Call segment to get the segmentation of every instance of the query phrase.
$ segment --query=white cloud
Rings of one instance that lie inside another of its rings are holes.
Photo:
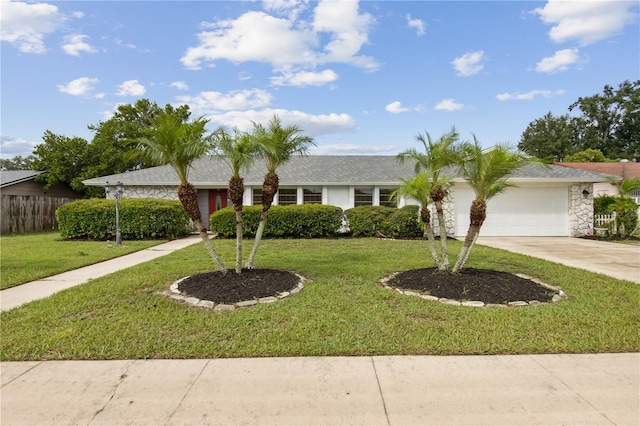
[[[395,145],[367,145],[345,144],[323,144],[309,149],[309,154],[314,155],[354,155],[358,154],[367,155],[387,153],[395,153],[399,147]]]
[[[417,34],[420,36],[424,35],[426,33],[425,26],[424,22],[420,19],[412,19],[410,15],[408,13],[406,16],[408,27],[411,28],[415,29]]]
[[[47,51],[44,41],[46,35],[56,32],[64,23],[66,19],[56,6],[44,3],[31,4],[22,2],[0,1],[0,40],[5,41],[17,46],[21,52],[42,54]]]
[[[202,92],[196,96],[180,96],[176,98],[180,101],[189,104],[190,108],[197,114],[207,114],[218,113],[222,111],[243,110],[266,107],[272,102],[272,95],[267,91],[260,89],[254,89],[252,90],[233,91],[226,93],[211,91]]]
[[[460,110],[464,108],[464,104],[456,103],[454,99],[448,98],[449,99],[444,99],[438,103],[435,107],[436,110],[453,111],[455,111]]]
[[[332,70],[325,70],[320,72],[303,72],[294,73],[284,72],[281,76],[273,77],[271,79],[272,84],[276,86],[294,86],[298,87],[311,86],[321,86],[335,81],[338,79],[338,75]]]
[[[504,101],[513,100],[532,100],[536,97],[541,96],[545,98],[549,98],[555,96],[564,94],[566,92],[563,90],[558,90],[554,91],[550,90],[531,90],[531,91],[524,93],[517,92],[511,93],[506,92],[502,94],[499,94],[496,96],[498,100]]]
[[[68,35],[64,37],[64,42],[62,46],[63,49],[67,54],[75,56],[80,56],[80,52],[94,53],[97,51],[84,41],[88,36],[80,34],[74,34],[72,35]]]
[[[553,56],[544,58],[536,64],[536,71],[547,73],[554,73],[568,70],[570,65],[580,62],[579,49],[564,49],[555,52]]]
[[[12,157],[18,155],[23,156],[27,156],[32,154],[33,150],[38,143],[36,142],[28,141],[22,138],[16,138],[4,135],[0,135],[0,152],[4,156]]]
[[[261,11],[250,11],[234,19],[217,21],[203,24],[203,30],[198,36],[198,45],[187,49],[181,60],[184,66],[191,69],[200,69],[204,62],[213,67],[216,60],[227,60],[234,63],[253,61],[271,64],[276,72],[297,67],[313,68],[322,63],[345,63],[371,70],[377,69],[378,65],[373,58],[357,55],[363,45],[368,42],[368,34],[374,21],[370,14],[359,14],[357,1],[342,2],[328,1],[320,1],[315,8],[312,23],[297,19],[297,13],[284,18],[277,17]],[[280,9],[288,4],[297,5],[292,2],[281,2],[268,5],[269,10]],[[324,46],[319,42],[324,38],[330,39]]]
[[[544,23],[552,26],[549,32],[549,38],[553,41],[559,43],[575,40],[583,45],[587,45],[612,36],[618,33],[628,24],[634,23],[637,19],[637,14],[632,11],[637,6],[638,2],[624,1],[571,1],[549,0],[543,8],[537,8],[532,12],[537,14]]]
[[[138,80],[129,80],[124,82],[119,86],[119,91],[115,94],[118,96],[140,96],[145,95],[146,91],[145,87],[138,82]]]
[[[295,125],[300,127],[304,135],[315,137],[326,134],[343,133],[355,130],[355,120],[348,114],[341,114],[335,113],[314,115],[295,110],[271,109],[264,109],[262,110],[231,111],[220,114],[214,114],[207,116],[214,122],[219,123],[228,127],[237,127],[241,130],[249,130],[252,126],[251,122],[267,124],[272,119],[274,114],[277,114],[281,121],[283,126]]]
[[[60,92],[69,94],[75,96],[88,96],[95,87],[99,80],[96,78],[82,77],[71,81],[65,84],[56,85]]]
[[[411,111],[419,111],[423,110],[423,106],[406,107],[402,105],[400,101],[395,101],[386,105],[385,108],[386,111],[394,114],[398,114]]]
[[[188,85],[183,81],[177,81],[172,83],[171,82],[170,86],[175,88],[178,90],[184,91],[188,90]]]
[[[451,62],[453,65],[457,75],[464,77],[470,76],[479,73],[483,68],[483,64],[480,63],[483,59],[484,53],[481,49],[480,51],[470,52],[456,58]]]

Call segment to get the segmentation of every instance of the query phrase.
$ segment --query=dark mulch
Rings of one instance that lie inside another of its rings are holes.
[[[401,272],[388,282],[388,286],[427,293],[433,296],[456,300],[471,300],[497,304],[519,301],[533,301],[548,302],[552,300],[554,291],[539,285],[530,280],[521,278],[513,274],[500,271],[466,268],[458,274],[443,273],[434,268],[425,268]]]
[[[178,286],[180,291],[197,298],[223,304],[232,304],[243,301],[256,299],[264,297],[275,296],[280,293],[294,289],[301,279],[294,273],[287,271],[268,269],[249,269],[242,270],[242,274],[237,274],[233,271],[229,271],[225,274],[219,271],[204,273],[191,276],[181,282]]]

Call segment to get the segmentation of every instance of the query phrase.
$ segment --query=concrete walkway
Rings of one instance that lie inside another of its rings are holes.
[[[99,263],[63,273],[0,291],[0,311],[9,310],[31,301],[48,297],[62,290],[85,283],[92,279],[101,277],[132,266],[158,258],[201,241],[199,235],[192,235],[185,238],[174,240],[136,252]]]
[[[607,275],[620,279],[640,283],[640,246],[634,245],[566,237],[485,237],[479,236],[477,244],[488,246],[543,259],[573,267]]]
[[[235,425],[533,425],[640,425],[640,354],[596,354],[590,355],[348,357],[265,358],[251,359],[9,362],[2,364],[1,425],[205,425],[210,424]]]

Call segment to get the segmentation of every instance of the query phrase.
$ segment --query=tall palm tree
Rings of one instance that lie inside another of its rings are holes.
[[[274,115],[266,128],[260,124],[253,123],[254,127],[253,134],[259,144],[260,154],[266,162],[267,172],[264,178],[262,190],[262,209],[260,220],[253,247],[246,265],[247,268],[253,268],[255,258],[262,236],[266,222],[267,216],[279,187],[279,178],[276,172],[278,167],[289,161],[294,154],[306,155],[309,147],[315,144],[312,138],[299,134],[303,131],[296,125],[283,127],[278,116]]]
[[[498,145],[485,151],[474,135],[474,143],[466,143],[463,147],[463,155],[460,165],[460,169],[465,180],[474,190],[475,196],[470,208],[470,225],[460,253],[452,272],[457,273],[461,270],[468,259],[470,252],[478,237],[481,228],[486,216],[487,201],[511,187],[516,186],[509,179],[511,173],[531,160],[524,154],[507,145]]]
[[[439,269],[442,263],[438,254],[436,241],[431,224],[431,214],[429,210],[429,204],[431,200],[430,195],[430,184],[428,176],[424,171],[409,179],[400,179],[402,183],[397,188],[391,195],[391,199],[396,200],[402,197],[410,198],[420,203],[420,216],[424,226],[424,233],[427,237],[430,247],[432,256]]]
[[[436,262],[439,270],[446,271],[450,268],[446,228],[443,205],[443,201],[451,184],[451,177],[443,173],[446,168],[459,163],[459,151],[456,146],[460,136],[454,126],[449,132],[444,134],[435,142],[428,133],[416,135],[416,140],[424,146],[424,153],[412,148],[397,154],[397,160],[402,163],[408,160],[414,160],[416,174],[423,170],[428,178],[430,197],[433,201],[436,208],[440,233],[441,259]]]
[[[235,127],[232,135],[223,128],[219,128],[213,135],[215,149],[216,155],[224,159],[226,163],[230,166],[232,173],[228,186],[229,190],[229,196],[232,202],[234,208],[236,220],[236,259],[235,272],[241,274],[242,268],[243,215],[242,212],[243,207],[244,185],[243,178],[239,175],[242,169],[248,170],[251,165],[255,160],[257,149],[257,145],[252,135],[241,132]]]
[[[139,140],[139,146],[150,161],[157,165],[163,165],[168,164],[172,166],[179,178],[180,182],[177,193],[178,197],[197,229],[208,252],[216,265],[222,272],[226,272],[226,268],[212,245],[202,221],[201,214],[198,204],[198,194],[196,189],[188,180],[188,174],[193,162],[207,153],[210,148],[208,138],[204,136],[208,120],[201,117],[189,122],[185,122],[182,117],[165,111],[161,113],[153,120],[151,128],[147,136]]]

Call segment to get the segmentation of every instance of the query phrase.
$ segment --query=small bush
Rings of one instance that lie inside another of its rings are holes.
[[[615,203],[618,197],[616,197],[605,195],[597,197],[594,198],[594,215],[604,215],[609,214],[609,206]]]
[[[376,230],[379,230],[384,233],[384,222],[397,210],[396,208],[380,206],[360,206],[346,210],[345,214],[348,220],[352,236],[357,237],[369,237],[376,236]]]
[[[273,206],[269,211],[263,235],[266,238],[318,238],[335,236],[342,223],[343,212],[339,207],[315,204],[304,204],[306,205]],[[210,230],[223,237],[235,237],[235,213],[232,207],[227,207],[212,214],[210,218]],[[245,206],[243,210],[243,231],[244,237],[250,238],[255,236],[260,220],[261,206]]]
[[[119,200],[119,221],[122,240],[133,240],[175,238],[186,234],[189,219],[184,209],[179,201],[146,198],[144,199],[127,198]],[[72,202],[58,208],[56,212],[60,232],[63,238],[70,239],[110,240],[115,239],[116,229],[115,199],[89,199]]]
[[[387,219],[383,221],[380,227],[380,231],[386,236],[394,238],[414,238],[421,237],[423,234],[422,226],[418,214],[419,206],[415,205],[407,205],[393,212]]]

